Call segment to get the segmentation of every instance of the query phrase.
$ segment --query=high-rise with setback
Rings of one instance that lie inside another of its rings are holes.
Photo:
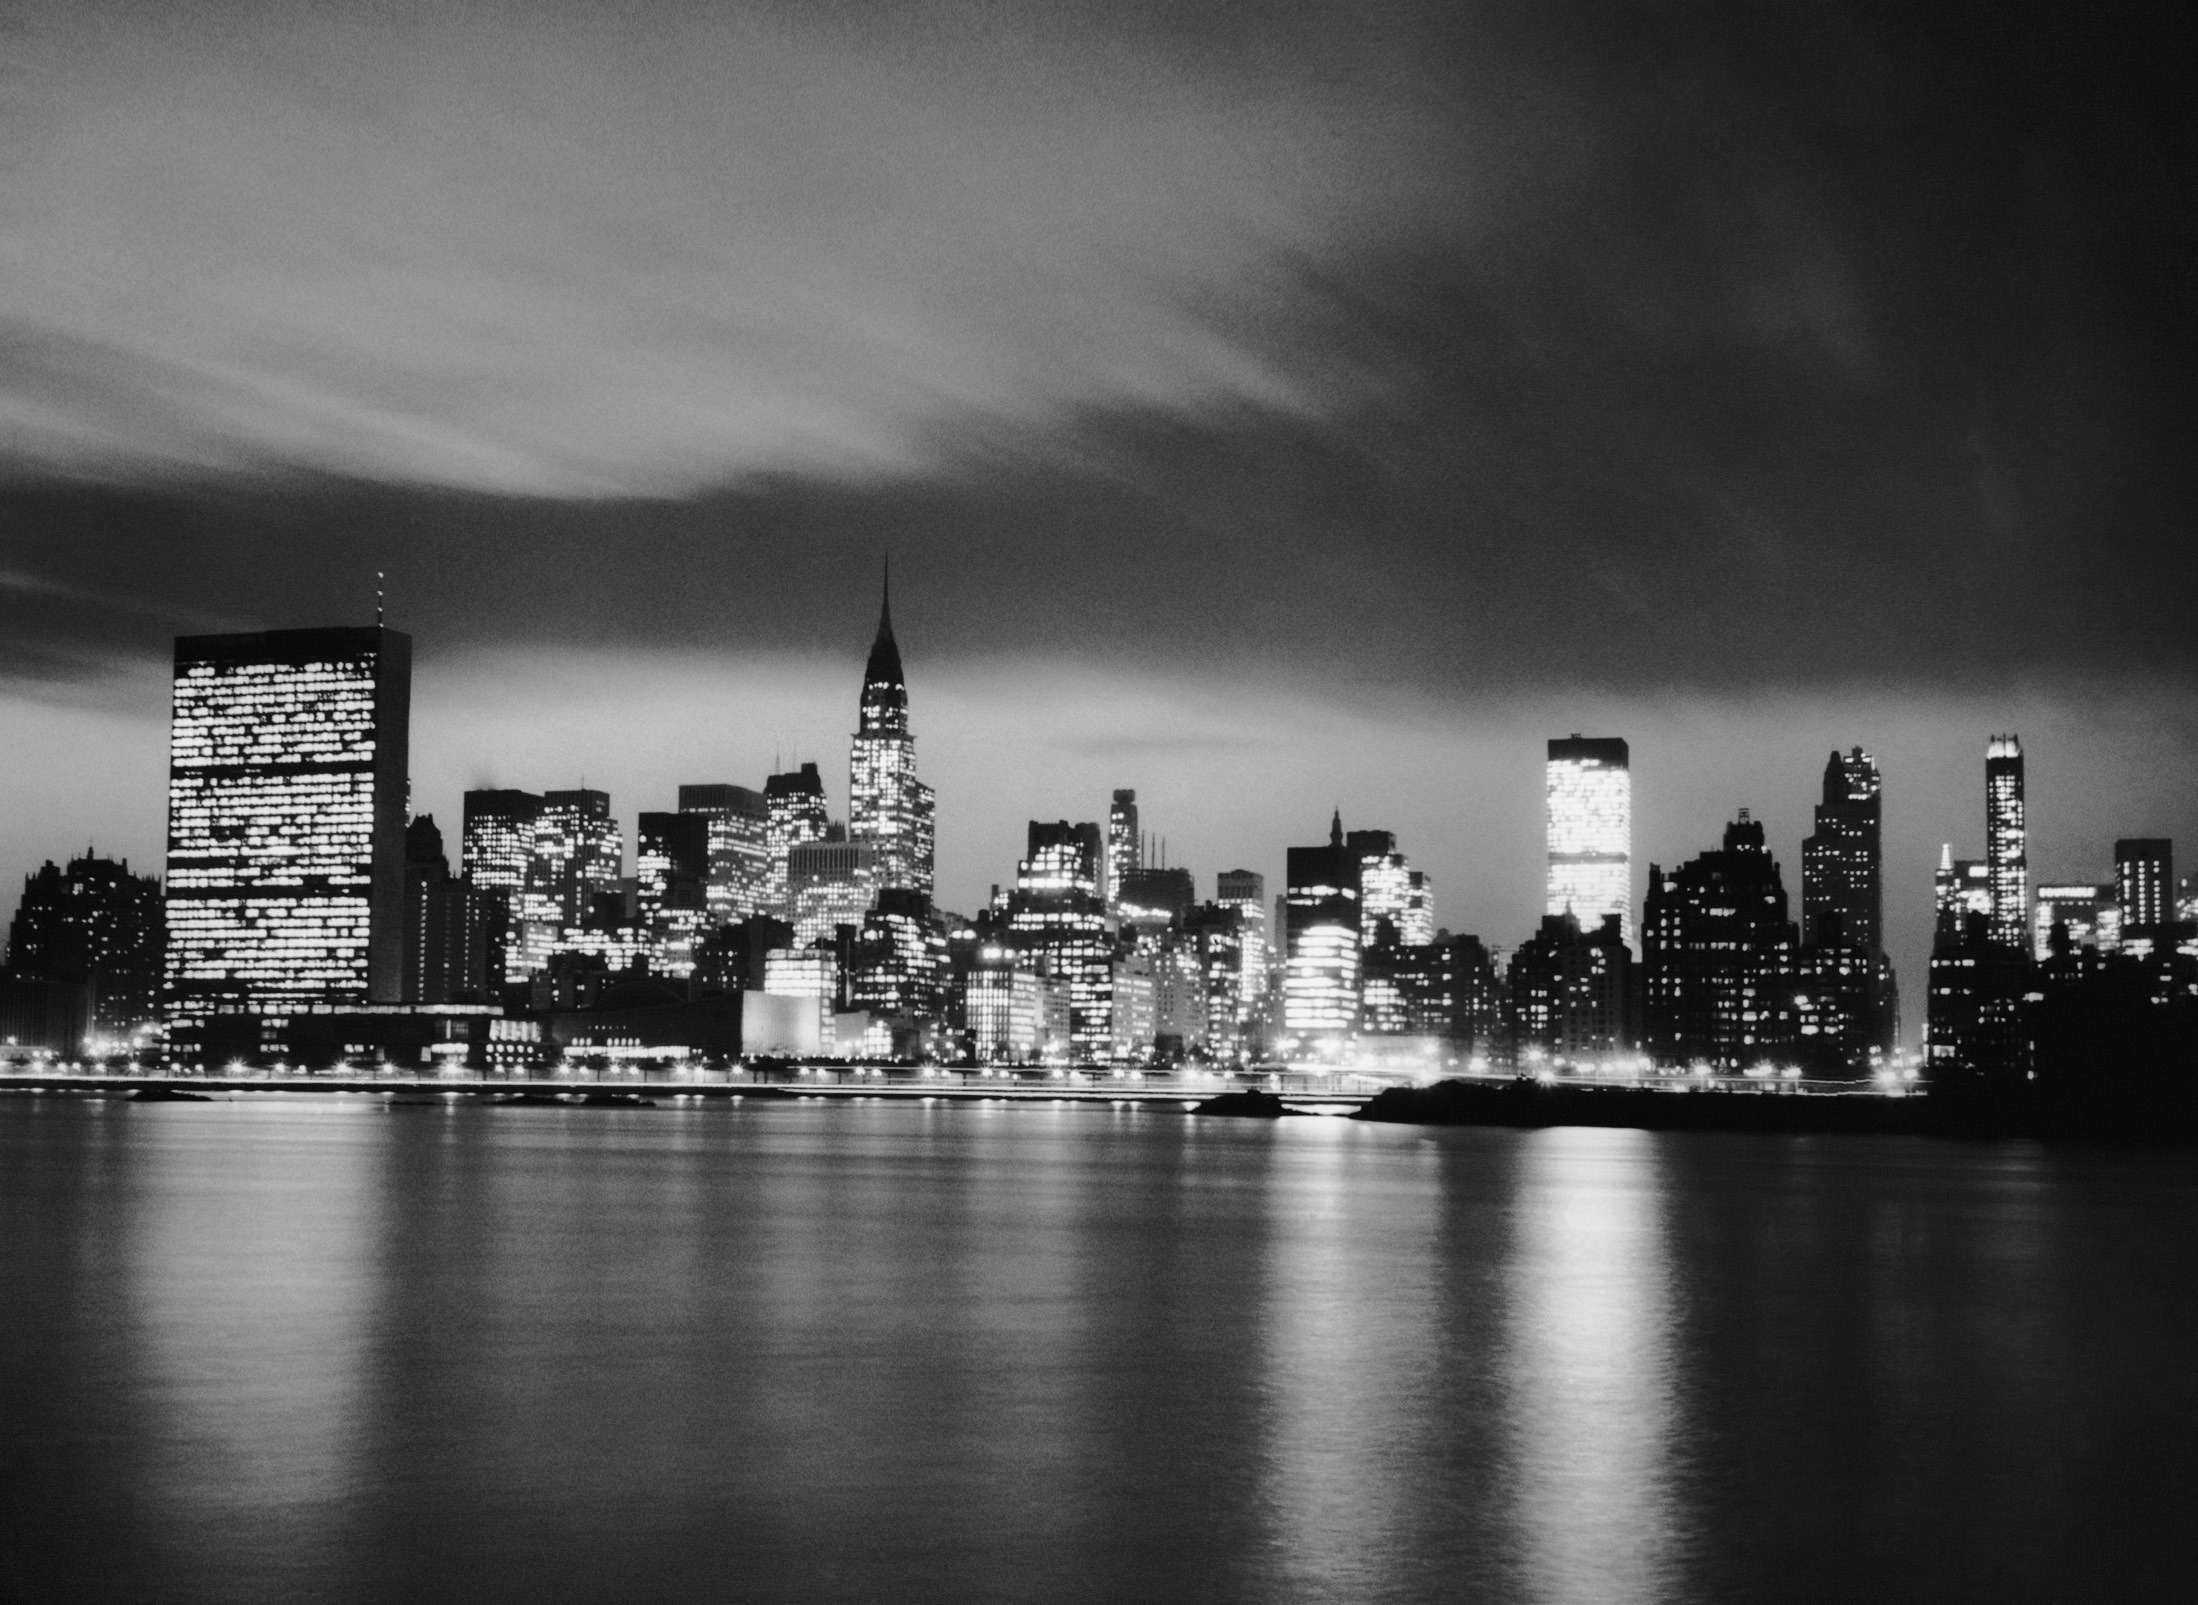
[[[882,600],[877,633],[868,658],[860,701],[858,730],[852,739],[848,827],[850,841],[874,850],[874,885],[918,891],[928,898],[934,891],[935,797],[931,788],[916,778],[915,742],[909,726],[908,697],[901,659],[892,628],[888,593]]]
[[[1635,928],[1630,903],[1631,798],[1629,745],[1621,738],[1585,738],[1576,734],[1548,742],[1546,780],[1547,816],[1547,914],[1572,913],[1583,929],[1595,929],[1607,914],[1619,914],[1624,938],[1630,945]]]
[[[314,1007],[399,1001],[403,987],[405,845],[411,641],[405,634],[375,626],[179,638],[174,653],[166,897],[169,936],[164,991],[171,1055],[188,1058],[202,1048],[209,1020],[218,1014],[257,1015],[263,1044],[272,1042],[290,1016]]]

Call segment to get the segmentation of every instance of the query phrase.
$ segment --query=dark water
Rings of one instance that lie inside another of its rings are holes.
[[[0,1583],[13,1599],[528,1601],[2057,1600],[2198,1597],[2198,1163],[2189,1156],[1886,1139],[1416,1130],[1309,1118],[1271,1125],[1102,1109],[762,1105],[626,1111],[395,1107],[365,1098],[148,1106],[0,1097]]]

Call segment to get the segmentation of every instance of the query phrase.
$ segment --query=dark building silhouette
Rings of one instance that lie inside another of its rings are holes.
[[[23,895],[9,930],[6,970],[14,981],[89,985],[89,997],[81,1006],[89,1030],[118,1038],[157,1020],[166,944],[162,890],[156,878],[131,873],[127,862],[86,855],[70,860],[65,870],[48,862],[25,880]],[[41,1045],[78,1047],[74,1041]]]
[[[1110,904],[1119,897],[1123,880],[1143,867],[1142,840],[1135,789],[1124,788],[1113,791],[1108,818],[1104,863],[1105,896]]]
[[[1121,877],[1116,899],[1126,913],[1133,909],[1141,914],[1172,919],[1180,916],[1197,902],[1193,873],[1189,869],[1180,867],[1135,868]]]
[[[699,812],[654,812],[642,812],[637,819],[636,848],[636,919],[645,928],[655,930],[660,917],[677,910],[699,915],[705,913],[712,868],[711,818]]]
[[[2030,1065],[2025,999],[2032,967],[2022,947],[1997,941],[1991,917],[1973,912],[1965,916],[1959,939],[1936,947],[1930,959],[1925,1040],[1925,1070],[1935,1089],[2005,1091],[2026,1078]]]
[[[1341,1036],[1358,1028],[1360,1010],[1359,856],[1348,844],[1338,814],[1332,819],[1330,839],[1324,846],[1287,848],[1284,917],[1285,962],[1283,1027],[1286,1034],[1299,1039]]]
[[[487,892],[450,873],[441,832],[430,814],[412,819],[406,833],[404,979],[402,1002],[419,1003],[487,1002],[497,996],[501,983],[501,956],[493,939],[502,929],[506,904],[501,894]]]
[[[1538,1050],[1553,1059],[1570,1061],[1604,1056],[1631,1048],[1634,1034],[1629,1005],[1633,987],[1633,965],[1619,914],[1605,914],[1593,930],[1584,930],[1570,911],[1544,917],[1536,935],[1516,948],[1508,968],[1507,983],[1518,1048]]]
[[[1801,952],[1796,973],[1796,1049],[1803,1068],[1810,1076],[1858,1078],[1871,1074],[1893,1050],[1898,1032],[1898,1003],[1894,974],[1882,943],[1881,777],[1874,759],[1858,746],[1845,755],[1832,752],[1824,773],[1822,799],[1815,809],[1815,830],[1803,845]]]
[[[1723,845],[1666,874],[1652,864],[1644,920],[1644,1045],[1654,1061],[1669,1065],[1706,1064],[1722,1070],[1743,1070],[1790,1060],[1795,1042],[1794,1003],[1795,935],[1781,873],[1765,842],[1763,827],[1745,811],[1724,832]]]

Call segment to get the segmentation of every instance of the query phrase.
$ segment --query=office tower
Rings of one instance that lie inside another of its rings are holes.
[[[175,643],[166,896],[169,937],[164,989],[172,1055],[189,1058],[206,1052],[208,1024],[217,1014],[258,1016],[257,1046],[272,1045],[289,1016],[313,1007],[398,1001],[402,988],[404,855],[411,642],[403,633],[368,626],[177,639]]]
[[[2024,995],[2030,986],[2031,968],[2025,955],[1995,938],[1990,912],[1966,912],[1953,940],[1937,942],[1929,962],[1924,1047],[1927,1078],[1940,1087],[2011,1085],[2023,1079],[2029,1067],[2029,1044],[2024,1022]]]
[[[965,983],[964,1009],[970,1056],[978,1064],[1030,1063],[1040,1056],[1041,989],[1049,985],[1004,939],[984,941],[975,949]]]
[[[804,763],[798,770],[771,775],[766,781],[766,911],[791,922],[793,915],[788,873],[789,854],[797,844],[824,840],[831,822],[816,763]]]
[[[1873,953],[1882,948],[1881,777],[1874,758],[1857,745],[1844,755],[1834,750],[1827,763],[1822,780],[1822,798],[1815,810],[1815,830],[1803,843],[1802,879],[1803,935],[1808,942],[1839,942]]]
[[[683,810],[676,812],[642,812],[636,822],[635,926],[650,939],[653,966],[667,976],[683,979],[693,973],[696,942],[710,922],[707,903],[713,867],[712,838],[716,820],[702,812]]]
[[[1962,940],[1968,914],[1977,913],[1990,920],[1992,900],[1989,866],[1983,861],[1954,859],[1950,844],[1943,844],[1940,862],[1934,874],[1934,945],[1952,945]]]
[[[623,836],[611,814],[608,793],[586,788],[545,793],[535,822],[521,901],[521,949],[525,974],[540,973],[566,931],[579,929],[598,913],[598,898],[620,893],[623,874]]]
[[[1384,830],[1357,830],[1346,834],[1345,846],[1357,873],[1361,948],[1375,946],[1378,926],[1386,919],[1394,933],[1404,915],[1410,887],[1410,869],[1396,846],[1394,833]]]
[[[1109,1057],[1117,1064],[1144,1064],[1152,1059],[1157,1039],[1159,994],[1159,951],[1147,948],[1119,952],[1112,959],[1109,1026]]]
[[[1987,748],[1987,862],[1991,900],[1990,923],[1992,940],[2017,951],[2023,948],[2029,916],[2023,754],[2018,738],[2012,734],[1992,737]]]
[[[888,594],[881,601],[880,624],[868,659],[860,701],[858,730],[851,743],[849,839],[873,847],[877,886],[915,890],[928,898],[934,890],[935,800],[932,789],[916,779],[915,743],[909,727],[908,698],[900,655],[892,631]]]
[[[693,784],[678,787],[678,811],[702,816],[708,823],[708,869],[704,904],[709,924],[734,924],[760,912],[774,912],[769,895],[768,803],[763,793],[732,784]]]
[[[522,904],[527,866],[542,805],[540,795],[512,789],[480,789],[464,793],[460,871],[471,884],[494,898],[501,909],[489,934],[493,966],[499,967],[505,982],[522,982],[527,975],[522,939]]]
[[[1239,997],[1239,1023],[1247,1023],[1266,996],[1269,963],[1268,916],[1263,875],[1239,868],[1218,874],[1215,902],[1238,913],[1241,973]]]
[[[1535,936],[1520,944],[1511,957],[1507,977],[1520,1047],[1535,1049],[1550,1062],[1567,1063],[1604,1058],[1632,1046],[1626,1005],[1631,984],[1632,957],[1622,938],[1620,917],[1609,913],[1594,931],[1584,931],[1571,914],[1545,915]]]
[[[402,1002],[435,1004],[486,1001],[502,978],[501,959],[492,946],[506,906],[502,894],[485,891],[450,873],[442,835],[431,814],[413,818],[406,831],[404,978]]]
[[[1431,877],[1417,869],[1408,869],[1408,878],[1402,910],[1396,919],[1399,943],[1409,947],[1427,946],[1436,939],[1433,887]]]
[[[1113,793],[1108,819],[1104,860],[1105,898],[1111,908],[1120,898],[1122,882],[1143,867],[1139,814],[1135,789],[1116,789]]]
[[[1633,922],[1630,905],[1631,798],[1629,748],[1620,738],[1584,738],[1576,734],[1548,742],[1546,779],[1548,876],[1545,913],[1572,912],[1584,930],[1596,928],[1605,914],[1619,914],[1625,941],[1633,942]]]
[[[1762,826],[1745,809],[1725,831],[1722,845],[1667,873],[1652,865],[1643,927],[1644,1045],[1657,1063],[1743,1071],[1782,1063],[1794,1050],[1793,985],[1795,937],[1780,869],[1766,844]]]
[[[1202,1017],[1198,1032],[1208,1056],[1217,1061],[1228,1062],[1238,1057],[1243,1042],[1245,1017],[1244,966],[1245,922],[1241,907],[1217,901],[1192,907],[1183,914],[1177,945],[1196,981],[1196,1008]]]
[[[1030,821],[1027,833],[1026,856],[1019,864],[1016,885],[1007,896],[1005,914],[1011,943],[1033,969],[1066,990],[1068,1011],[1068,1053],[1074,1062],[1103,1063],[1113,1055],[1113,947],[1101,888],[1104,848],[1098,824]]]
[[[2151,942],[2161,928],[2176,920],[2171,840],[2164,838],[2127,838],[2116,840],[2114,894],[2123,945],[2135,940]]]
[[[878,891],[876,849],[871,843],[842,839],[801,842],[790,849],[788,860],[790,919],[798,946],[832,939],[839,927],[859,928]]]
[[[849,1007],[870,1011],[891,1023],[897,1052],[907,1036],[910,1058],[939,1047],[938,1031],[945,1021],[949,965],[948,940],[942,923],[926,894],[906,888],[883,888],[877,893],[875,905],[864,914],[852,947],[848,983]]]
[[[1197,902],[1192,871],[1179,867],[1144,867],[1129,871],[1117,880],[1114,902],[1117,915],[1125,924],[1157,928],[1169,926]]]
[[[2055,925],[2064,927],[2071,950],[2090,948],[2108,952],[2118,945],[2120,914],[2114,883],[2078,883],[2058,885],[2042,885],[2037,888],[2031,957],[2040,964],[2052,955],[2052,932]]]
[[[829,947],[804,946],[799,948],[770,950],[765,956],[763,992],[771,996],[807,999],[815,1010],[821,1046],[828,1051],[833,1047],[833,1021],[842,997],[842,972],[837,954]]]
[[[84,1006],[89,1027],[102,1036],[121,1038],[158,1020],[166,947],[165,909],[158,879],[132,873],[127,863],[86,854],[69,861],[65,871],[48,862],[25,880],[22,898],[9,930],[7,972],[17,980],[87,984],[91,992]]]
[[[1330,841],[1324,846],[1288,848],[1286,855],[1285,948],[1283,1027],[1303,1052],[1339,1042],[1357,1027],[1360,1007],[1360,927],[1357,856],[1347,845],[1338,814],[1332,821]]]

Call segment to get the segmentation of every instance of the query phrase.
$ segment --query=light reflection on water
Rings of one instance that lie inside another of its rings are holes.
[[[2186,1515],[2198,1482],[2198,1391],[2187,1343],[2198,1322],[2198,1190],[2188,1156],[1925,1142],[1396,1129],[1314,1119],[1235,1123],[1132,1110],[790,1105],[601,1112],[275,1098],[171,1107],[0,1097],[0,1599],[1212,1601],[2174,1598],[2198,1595]]]

